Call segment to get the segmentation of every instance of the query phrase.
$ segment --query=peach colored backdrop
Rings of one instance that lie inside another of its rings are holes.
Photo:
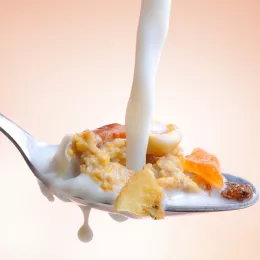
[[[134,61],[135,37],[141,0],[124,1],[120,0],[34,0],[0,0],[0,112],[11,118],[39,139],[52,143],[58,143],[64,134],[95,127],[116,121],[124,123],[124,113],[131,85]],[[161,61],[157,79],[157,117],[180,126],[184,135],[183,145],[188,151],[197,145],[219,155],[224,171],[246,177],[260,187],[259,158],[259,137],[260,127],[259,118],[260,80],[259,75],[260,47],[260,0],[173,0],[171,20],[168,38]],[[89,245],[79,242],[76,235],[83,217],[76,206],[58,201],[51,204],[42,196],[31,173],[19,154],[6,138],[0,135],[1,206],[0,229],[0,260],[45,260],[122,259],[177,260],[259,259],[260,203],[251,208],[241,211],[172,218],[156,222],[148,220],[130,221],[120,224],[113,222],[105,213],[92,211],[90,222],[94,232],[94,239]]]

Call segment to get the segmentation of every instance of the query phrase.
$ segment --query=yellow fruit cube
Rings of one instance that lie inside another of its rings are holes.
[[[154,175],[153,171],[148,167],[144,167],[144,169],[132,176],[126,184],[122,189],[119,195],[116,200],[115,207],[116,211],[123,212],[128,212],[134,215],[139,216],[150,216],[154,219],[160,219],[164,218],[164,213],[163,206],[162,202],[164,198],[164,194],[163,190],[159,185]]]

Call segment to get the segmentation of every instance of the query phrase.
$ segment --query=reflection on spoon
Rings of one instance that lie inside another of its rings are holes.
[[[52,193],[50,191],[41,181],[37,179],[38,184],[43,195],[51,202],[55,201],[54,200],[54,197]]]
[[[128,218],[122,215],[118,214],[109,213],[109,216],[114,220],[118,222],[123,222],[127,220]]]

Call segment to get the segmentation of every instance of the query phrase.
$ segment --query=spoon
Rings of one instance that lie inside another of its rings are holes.
[[[0,130],[15,146],[19,151],[36,178],[40,186],[41,190],[50,201],[54,199],[54,198],[50,189],[50,184],[47,179],[44,178],[41,173],[41,169],[35,165],[32,159],[33,155],[37,154],[38,157],[42,155],[41,151],[45,150],[45,155],[44,159],[46,159],[46,149],[49,149],[49,159],[53,156],[58,149],[58,145],[50,145],[36,140],[28,133],[13,122],[1,114],[0,115]],[[226,203],[222,205],[218,204],[219,205],[191,206],[176,206],[171,203],[165,204],[165,212],[166,216],[170,216],[203,212],[209,212],[224,211],[237,210],[249,207],[253,205],[257,202],[259,196],[256,187],[251,183],[245,179],[228,174],[223,174],[227,181],[243,184],[248,184],[252,187],[254,194],[252,198],[244,202],[239,203],[230,201],[230,203]],[[127,213],[120,213],[123,217],[119,218],[115,217],[117,213],[114,209],[113,205],[86,201],[80,198],[66,195],[66,198],[60,198],[65,202],[72,202],[82,207],[89,207],[108,212],[112,218],[121,221],[125,220],[124,216],[130,218],[139,218]]]

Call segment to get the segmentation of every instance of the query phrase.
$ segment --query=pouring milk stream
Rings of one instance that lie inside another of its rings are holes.
[[[163,46],[168,32],[170,11],[171,5],[171,0],[143,0],[142,3],[137,36],[135,66],[132,88],[126,112],[125,120],[127,139],[126,155],[127,161],[126,167],[135,171],[140,171],[146,163],[146,153],[154,107],[155,97],[155,79]]]

